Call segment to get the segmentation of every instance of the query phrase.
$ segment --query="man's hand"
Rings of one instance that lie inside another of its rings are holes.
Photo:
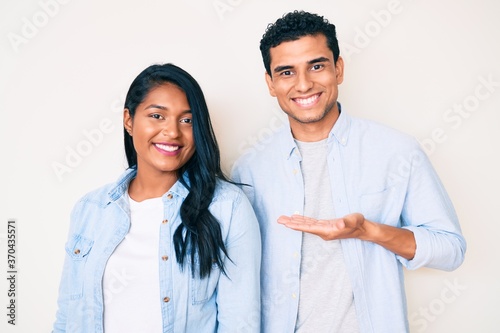
[[[299,231],[315,234],[325,240],[330,240],[352,238],[361,238],[363,233],[365,233],[364,225],[365,220],[363,215],[359,213],[353,213],[337,219],[327,220],[320,220],[299,215],[292,215],[291,217],[285,216],[278,217],[278,223],[282,224],[289,228]]]
[[[416,250],[416,242],[412,231],[366,220],[362,214],[358,213],[353,213],[340,218],[328,220],[320,220],[299,215],[285,216],[278,217],[278,223],[282,224],[289,228],[299,231],[315,234],[325,240],[329,240],[354,238],[375,243],[382,246],[388,250],[409,260],[414,258]]]

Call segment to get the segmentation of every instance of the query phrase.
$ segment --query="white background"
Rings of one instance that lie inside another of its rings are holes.
[[[425,269],[405,273],[411,332],[497,332],[500,325],[499,284],[498,215],[500,179],[499,145],[500,141],[500,3],[494,0],[431,0],[321,1],[210,0],[125,2],[121,1],[34,0],[12,1],[2,0],[0,4],[0,164],[2,179],[0,187],[0,239],[2,272],[0,281],[0,332],[50,332],[55,316],[58,284],[63,261],[69,213],[76,200],[86,192],[116,179],[126,166],[123,152],[121,115],[125,93],[134,77],[151,63],[171,62],[186,69],[198,80],[205,92],[222,152],[224,169],[228,170],[236,158],[255,141],[265,140],[282,118],[276,102],[268,95],[258,43],[267,25],[292,9],[304,9],[324,15],[336,25],[346,67],[339,98],[346,113],[379,121],[415,136],[424,144],[456,207],[468,245],[465,263],[457,271],[447,272]],[[6,223],[9,218],[17,219],[18,266],[16,327],[7,324]],[[54,165],[67,167],[56,173]],[[93,144],[84,134],[93,133]],[[69,152],[82,152],[79,159]]]

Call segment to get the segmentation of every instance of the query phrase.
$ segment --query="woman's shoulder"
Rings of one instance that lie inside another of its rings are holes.
[[[135,169],[127,169],[124,173],[120,175],[116,181],[107,183],[88,192],[83,195],[78,201],[78,203],[88,204],[107,205],[111,201],[116,200],[120,196],[127,190],[130,179],[135,176]]]
[[[74,206],[84,206],[89,205],[106,206],[109,201],[109,194],[113,187],[114,183],[109,183],[94,189],[86,193],[79,198]]]

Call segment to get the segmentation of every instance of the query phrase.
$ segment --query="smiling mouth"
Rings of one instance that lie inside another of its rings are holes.
[[[156,147],[161,150],[168,152],[174,152],[178,150],[179,150],[180,147],[178,146],[174,146],[162,144],[157,143],[155,146]]]
[[[305,98],[292,98],[292,100],[301,106],[306,107],[314,105],[316,101],[317,101],[321,94],[322,93],[319,93],[312,96]]]

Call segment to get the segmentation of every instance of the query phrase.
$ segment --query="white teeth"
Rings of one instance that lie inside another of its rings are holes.
[[[179,146],[170,146],[162,144],[155,144],[155,146],[161,149],[166,151],[171,152],[175,151],[179,149]]]
[[[312,104],[315,100],[316,101],[319,96],[318,94],[313,96],[312,96],[306,99],[304,99],[296,98],[295,101],[299,104],[303,106]]]

